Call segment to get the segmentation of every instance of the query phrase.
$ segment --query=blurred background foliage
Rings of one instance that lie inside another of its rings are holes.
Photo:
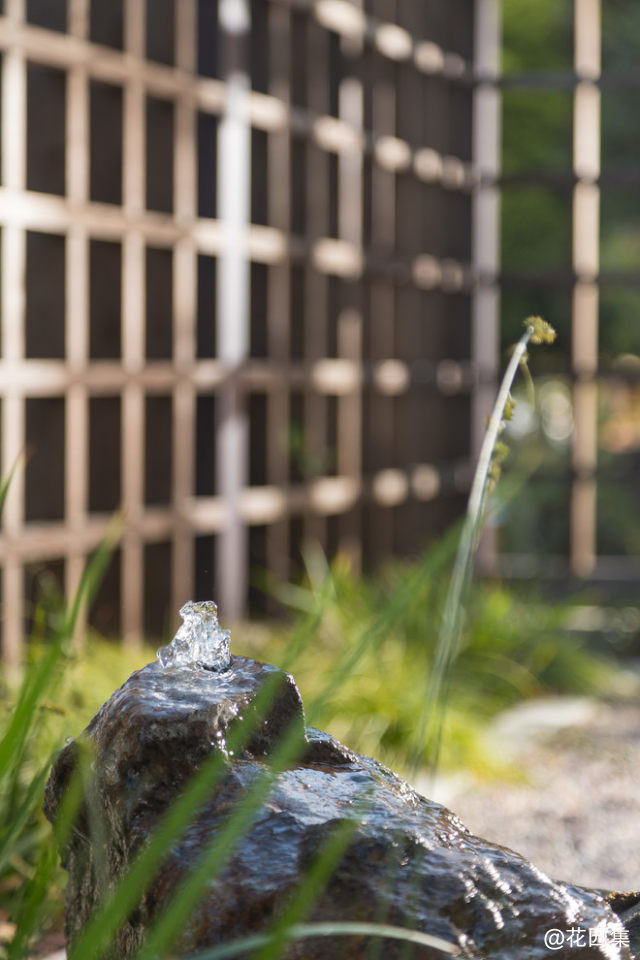
[[[506,176],[547,174],[565,178],[566,183],[546,186],[506,185],[502,199],[503,270],[532,274],[547,269],[559,270],[570,266],[571,242],[571,186],[572,144],[571,139],[572,89],[550,91],[544,88],[508,89],[503,94],[503,171]],[[505,73],[573,71],[572,5],[568,0],[503,0],[503,69]],[[625,183],[604,183],[601,195],[601,263],[603,270],[635,270],[640,264],[640,194]],[[637,114],[636,92],[617,87],[602,92],[602,165],[604,174],[628,172],[637,165],[637,129],[631,121]],[[632,289],[611,289],[608,285],[603,289],[600,344],[602,358],[610,361],[623,353],[640,353],[640,325],[637,321],[640,294]],[[603,7],[603,69],[619,73],[637,66],[637,38],[640,31],[640,6],[627,0],[609,0]],[[567,319],[570,314],[559,291],[543,292],[541,310],[532,304],[529,290],[507,294],[502,319],[502,343],[505,348],[517,338],[522,316],[539,311],[562,335],[554,354],[569,350]],[[554,362],[549,354],[543,360]]]
[[[571,479],[571,290],[568,282],[571,266],[572,144],[572,88],[552,90],[539,86],[503,90],[503,169],[506,180],[502,195],[502,260],[504,275],[502,302],[501,341],[504,352],[517,337],[522,316],[538,312],[559,331],[555,347],[536,356],[535,370],[543,378],[534,404],[521,392],[519,414],[509,436],[514,453],[509,467],[527,479],[526,493],[501,513],[501,547],[509,553],[566,554],[569,534],[568,508]],[[634,278],[640,263],[640,194],[629,179],[637,165],[636,92],[615,84],[602,90],[602,165],[600,243],[601,268],[599,346],[600,364],[598,447],[598,553],[603,555],[640,554],[640,507],[637,494],[640,459],[640,291]],[[503,68],[505,73],[571,73],[573,69],[573,4],[567,0],[503,0]],[[637,38],[640,33],[640,5],[624,0],[610,0],[602,6],[603,72],[621,73],[637,65]]]

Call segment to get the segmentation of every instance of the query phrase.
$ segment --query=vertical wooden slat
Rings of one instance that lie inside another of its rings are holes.
[[[68,0],[69,30],[69,34],[84,41],[88,37],[89,17],[89,4],[88,0]]]
[[[131,382],[124,386],[122,406],[122,486],[126,525],[122,546],[121,585],[123,637],[126,644],[134,645],[139,642],[142,619],[143,575],[143,549],[139,526],[143,505],[144,457],[144,394],[139,384]],[[125,237],[123,244],[123,361],[125,368],[131,371],[140,370],[143,364],[144,272],[144,245],[140,235],[132,233]]]
[[[328,278],[325,274],[308,265],[305,269],[304,298],[304,343],[305,359],[311,363],[327,355]],[[331,201],[329,179],[329,157],[311,142],[307,142],[306,209],[306,234],[312,240],[329,235],[329,212]],[[319,114],[330,113],[329,88],[326,79],[329,68],[329,33],[318,28],[310,17],[307,27],[307,103],[309,110]],[[322,463],[327,457],[327,426],[328,404],[325,396],[309,390],[305,394],[304,417],[304,449],[312,462]],[[326,542],[327,523],[324,517],[312,513],[305,516],[304,529],[305,540],[317,542],[324,546]]]
[[[6,189],[15,191],[24,190],[26,177],[26,65],[22,52],[15,49],[6,51],[3,58],[2,79],[2,182]],[[25,267],[26,247],[24,229],[5,225],[2,236],[1,278],[2,282],[2,349],[5,362],[18,362],[24,357],[25,341]],[[23,592],[23,568],[17,557],[7,558],[3,570],[3,640],[2,657],[7,666],[15,667],[20,659],[22,644]],[[2,470],[5,476],[25,448],[25,406],[22,396],[4,394],[2,406]],[[18,537],[24,523],[24,478],[19,474],[11,485],[3,510],[3,527],[8,534]],[[18,22],[24,18],[24,0],[6,0],[6,15]]]
[[[26,0],[5,0],[6,16],[11,19],[17,22],[22,22],[25,20]]]
[[[65,521],[69,530],[80,540],[87,520],[88,448],[88,407],[86,383],[80,382],[71,385],[67,391],[65,409]],[[67,336],[73,336],[73,331],[82,327],[86,331],[87,309],[87,238],[83,231],[72,230],[67,241]],[[78,588],[86,559],[81,548],[73,543],[66,559],[66,574],[65,581],[67,596],[72,597]],[[85,609],[77,621],[76,641],[80,639],[83,630]],[[78,339],[80,345],[87,340],[79,334]],[[77,363],[79,350],[76,349],[74,359]],[[72,294],[70,288],[72,284],[75,288]],[[68,364],[73,368],[71,359]]]
[[[270,225],[288,234],[291,228],[290,192],[291,161],[290,132],[288,127],[268,135],[268,216]],[[291,314],[290,291],[290,263],[286,260],[269,269],[267,313],[268,356],[274,361],[286,365],[290,352]],[[287,449],[290,409],[288,380],[284,376],[267,397],[267,482],[284,488],[289,481]],[[290,77],[290,11],[274,3],[269,10],[269,48],[272,58],[270,69],[270,94],[289,106],[291,100]],[[281,580],[286,580],[290,573],[290,561],[288,545],[288,524],[285,519],[269,525],[266,535],[266,558],[269,571]]]
[[[218,135],[217,206],[225,243],[218,263],[217,286],[218,349],[220,359],[232,375],[247,357],[249,349],[249,267],[246,248],[246,231],[250,215],[250,132],[247,104],[249,85],[247,50],[250,15],[248,0],[229,0],[219,6],[219,23],[226,63],[223,69],[227,86],[225,108]],[[248,425],[244,395],[237,377],[231,375],[220,391],[218,406],[219,414],[217,445],[217,489],[225,502],[225,521],[223,530],[216,541],[219,603],[226,620],[236,620],[245,612],[248,587],[248,541],[247,532],[240,510],[240,497],[248,479]]]
[[[574,389],[573,482],[571,500],[570,560],[572,572],[579,577],[586,577],[594,570],[597,555],[596,510],[597,408],[598,324],[599,297],[597,279],[599,268],[599,188],[595,182],[600,173],[600,93],[594,82],[599,78],[601,66],[601,17],[600,0],[575,0],[574,11],[575,43],[575,69],[584,79],[577,84],[574,95],[574,172],[580,179],[573,192],[573,267],[578,277],[573,290],[572,307],[572,365],[578,377]]]
[[[475,0],[474,64],[476,72],[488,81],[476,87],[473,98],[472,160],[476,175],[480,180],[473,193],[472,212],[472,261],[475,277],[472,304],[472,353],[475,383],[472,401],[471,423],[472,457],[477,460],[494,400],[499,361],[500,297],[498,279],[500,264],[500,196],[498,188],[481,180],[495,180],[501,169],[501,105],[499,89],[491,81],[499,77],[501,45],[501,12],[499,0]],[[486,528],[478,550],[480,563],[486,572],[495,565],[497,546],[494,529]]]
[[[183,603],[190,598],[194,581],[194,536],[185,518],[185,503],[194,490],[195,389],[186,377],[176,387],[173,406],[174,425],[173,432],[173,506],[175,517],[172,558],[172,617],[176,615]],[[178,370],[190,371],[195,360],[196,349],[195,341],[197,267],[197,253],[192,237],[187,235],[174,248],[174,364]],[[176,219],[188,229],[193,223],[196,213],[196,112],[192,93],[188,90],[178,99],[175,132],[174,195]],[[196,0],[182,0],[177,6],[176,61],[179,68],[190,75],[195,71],[195,26]]]
[[[144,395],[139,384],[128,383],[123,390],[122,415],[122,479],[123,501],[127,522],[122,544],[121,588],[123,638],[125,644],[134,645],[141,641],[143,586],[143,546],[139,526],[143,505],[144,445]],[[123,363],[126,370],[136,372],[142,368],[144,361],[145,254],[142,236],[134,230],[129,230],[123,239]],[[133,76],[124,87],[124,131],[123,186],[125,212],[135,215],[144,209],[145,185],[145,102],[143,86]],[[125,48],[131,56],[142,57],[144,50],[144,0],[126,0],[125,15]]]
[[[432,251],[443,228],[432,218],[428,250],[424,251],[424,223],[427,217],[422,186],[415,178],[395,176],[396,208],[395,236],[398,255],[404,257]],[[422,294],[413,284],[400,285],[397,294],[397,311],[395,317],[395,339],[393,356],[407,362],[419,356],[423,346],[422,325],[426,322],[439,333],[444,318],[433,311],[427,319],[422,317]],[[415,104],[423,99],[425,79],[407,61],[396,65],[394,81],[396,94],[396,135],[406,139],[408,130],[421,143],[425,124],[422,112],[416,115]],[[392,466],[405,471],[411,462],[416,442],[416,424],[424,417],[423,431],[430,431],[437,418],[425,417],[416,391],[411,388],[394,401],[394,449]],[[419,520],[420,505],[410,499],[393,513],[393,539],[391,550],[405,556],[417,552],[429,532],[422,529]],[[403,26],[412,33],[418,33],[425,22],[425,11],[423,5],[414,5],[408,0],[397,0],[396,9]]]
[[[87,384],[80,381],[69,388],[66,399],[65,456],[66,523],[75,536],[80,537],[87,520],[88,446],[88,415]],[[75,225],[66,237],[66,353],[69,370],[81,375],[88,356],[89,313],[88,308],[88,237],[85,229]],[[89,158],[88,113],[88,80],[85,65],[76,65],[69,72],[67,84],[67,106],[66,193],[71,203],[84,204],[88,198]],[[65,584],[68,597],[72,597],[78,588],[85,562],[84,553],[74,545],[67,555]],[[88,0],[71,0],[69,11],[70,33],[81,40],[85,39],[88,25]],[[77,621],[76,642],[83,634],[85,610]]]
[[[363,245],[363,158],[362,151],[340,154],[338,164],[338,238],[361,250]],[[360,389],[338,399],[337,450],[337,474],[349,478],[357,488],[361,483],[362,461],[362,405]],[[337,356],[353,361],[361,370],[362,354],[362,289],[360,284],[352,284],[348,291],[343,291],[343,304],[337,319]],[[339,117],[354,129],[362,132],[364,123],[363,84],[357,75],[342,77],[339,92]],[[360,509],[354,508],[341,518],[338,546],[340,553],[349,557],[355,570],[360,570],[362,560],[360,520]],[[353,58],[353,70],[357,72],[358,60],[363,54],[362,41],[342,40],[341,45],[344,55]],[[355,6],[363,7],[361,0]]]
[[[356,490],[361,489],[362,471],[362,400],[361,387],[338,399],[337,449],[337,471],[339,476],[350,478]],[[363,318],[361,309],[353,308],[342,310],[338,319],[338,355],[351,361],[362,371],[362,336]],[[355,507],[342,518],[338,548],[341,554],[349,557],[354,571],[360,571],[362,564],[361,520],[359,507]]]
[[[370,320],[369,355],[375,365],[395,355],[396,291],[391,284],[382,280],[371,280],[369,287],[369,308]],[[371,200],[371,224],[372,244],[381,254],[392,255],[395,249],[396,227],[396,195],[395,174],[375,164],[372,171]],[[392,464],[394,443],[394,415],[393,400],[372,391],[369,402],[369,426],[364,459],[367,469],[372,472]],[[391,73],[378,57],[372,71],[372,126],[377,136],[394,136],[396,129],[396,93]],[[381,506],[372,506],[371,510],[374,520],[368,524],[367,539],[371,556],[369,562],[375,564],[390,554],[393,548],[393,512]],[[380,16],[394,14],[387,3],[382,5],[379,0],[374,11]]]

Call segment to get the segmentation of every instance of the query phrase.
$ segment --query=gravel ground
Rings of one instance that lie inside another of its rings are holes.
[[[523,774],[523,782],[449,784],[449,789],[436,794],[473,832],[518,851],[554,878],[590,887],[630,891],[640,889],[640,795],[637,772],[640,768],[640,707],[636,704],[613,705],[582,700],[557,700],[525,705],[501,717],[493,732],[494,741]]]

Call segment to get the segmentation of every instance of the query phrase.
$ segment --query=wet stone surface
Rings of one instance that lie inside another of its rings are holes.
[[[302,878],[338,825],[352,820],[352,836],[332,875],[305,919],[385,922],[433,934],[456,946],[459,957],[504,960],[540,960],[551,957],[627,959],[632,956],[625,944],[588,945],[589,929],[622,929],[607,902],[596,893],[553,881],[520,855],[475,836],[446,808],[424,798],[375,760],[354,754],[325,733],[305,728],[301,699],[292,678],[273,667],[234,655],[227,670],[216,672],[194,665],[151,664],[134,674],[104,705],[83,734],[60,753],[47,786],[44,811],[54,824],[83,740],[95,751],[94,782],[61,857],[69,873],[66,926],[71,943],[203,761],[213,754],[221,758],[223,774],[180,839],[172,845],[153,882],[113,944],[110,958],[129,958],[157,917],[165,912],[181,880],[260,777],[286,731],[298,756],[273,778],[266,797],[221,873],[212,877],[195,912],[186,921],[171,955],[179,958],[268,928],[299,889]],[[372,942],[363,936],[317,938],[290,944],[287,960],[329,960],[376,957],[427,960],[444,956],[431,948],[388,940],[371,953]],[[242,718],[251,718],[261,688],[281,678],[271,708],[237,752],[229,749]],[[548,951],[543,936],[550,929],[584,929],[588,944]],[[89,827],[91,806],[102,821],[104,862],[99,864]]]

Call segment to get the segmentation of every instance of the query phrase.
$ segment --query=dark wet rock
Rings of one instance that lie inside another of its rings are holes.
[[[629,943],[633,956],[640,956],[640,892],[636,891],[629,893],[615,892],[604,893],[605,899],[620,919],[629,937]]]
[[[45,811],[54,824],[83,741],[95,749],[94,780],[61,858],[69,873],[66,925],[71,943],[196,770],[213,752],[222,758],[225,773],[175,844],[114,944],[110,958],[129,958],[155,919],[166,911],[178,886],[212,837],[265,771],[266,761],[286,731],[297,748],[297,759],[275,776],[266,799],[219,876],[212,877],[197,908],[185,924],[171,955],[179,958],[269,927],[300,887],[301,878],[338,825],[354,820],[352,838],[307,919],[384,922],[429,933],[458,946],[461,957],[500,960],[546,960],[550,957],[625,959],[633,956],[625,945],[589,946],[589,931],[605,925],[620,930],[620,921],[603,895],[553,881],[518,854],[472,835],[453,813],[421,796],[376,760],[354,754],[327,734],[304,728],[302,705],[293,679],[272,667],[234,656],[230,670],[218,674],[194,666],[164,667],[154,663],[137,672],[108,700],[78,741],[70,743],[57,759],[46,790]],[[369,957],[369,943],[364,936],[307,940],[289,945],[287,960],[346,960]],[[251,719],[258,690],[275,676],[282,679],[267,718],[255,723],[244,749],[229,753],[242,717]],[[443,957],[439,951],[386,940],[377,957],[420,960]],[[554,928],[564,933],[581,929],[586,945],[574,934],[575,944],[550,953],[544,942],[545,931]],[[91,844],[92,813],[101,821],[103,841]]]

